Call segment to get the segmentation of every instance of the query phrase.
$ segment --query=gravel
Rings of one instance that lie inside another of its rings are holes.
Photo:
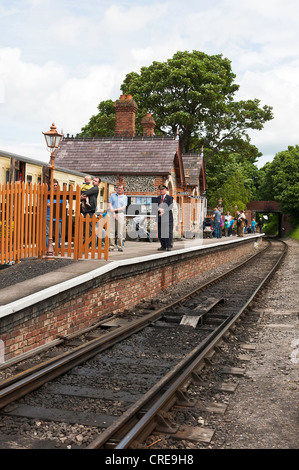
[[[256,348],[252,354],[252,359],[246,367],[245,377],[241,379],[237,390],[231,399],[224,420],[225,426],[215,434],[215,438],[212,444],[212,448],[255,449],[298,449],[298,392],[299,378],[298,374],[299,362],[299,314],[298,301],[295,295],[299,287],[299,242],[292,240],[287,240],[288,246],[288,253],[281,268],[277,271],[262,295],[253,307],[252,315],[258,315],[258,319],[255,323],[256,327],[250,331],[252,343]]]
[[[41,275],[46,274],[53,271],[73,263],[79,263],[71,259],[65,259],[55,258],[55,260],[48,261],[44,259],[38,260],[40,259],[30,258],[29,259],[25,259],[16,264],[12,265],[4,264],[6,265],[0,265],[0,290],[21,282],[29,280]]]
[[[203,376],[205,387],[194,387],[194,396],[203,401],[213,401],[227,405],[226,413],[222,415],[203,411],[199,408],[182,412],[181,421],[193,426],[199,426],[213,430],[214,434],[210,443],[193,443],[189,441],[172,441],[161,435],[152,436],[147,443],[151,450],[172,448],[189,449],[298,449],[298,395],[299,377],[298,373],[299,363],[299,310],[296,295],[299,289],[299,242],[287,239],[288,252],[281,266],[249,311],[246,324],[239,326],[227,346],[221,347],[223,353],[218,356]],[[212,392],[213,381],[219,380],[219,365],[226,365],[244,351],[240,350],[240,342],[244,341],[255,349],[247,353],[251,358],[249,362],[240,362],[234,366],[245,368],[245,376],[236,378],[230,377],[228,381],[238,384],[236,391],[232,395]]]
[[[299,319],[299,311],[296,296],[299,286],[299,243],[288,238],[287,242],[289,249],[282,265],[252,307],[248,315],[248,324],[238,327],[235,335],[227,346],[223,346],[223,354],[216,360],[216,364],[207,370],[207,380],[212,384],[218,361],[223,360],[225,364],[230,354],[236,352],[241,340],[253,346],[254,350],[248,353],[251,361],[238,364],[246,369],[244,376],[234,379],[239,386],[232,395],[219,394],[214,396],[210,394],[208,398],[227,405],[226,413],[222,415],[195,410],[181,411],[181,418],[188,421],[190,425],[212,429],[214,433],[212,440],[208,443],[195,443],[187,440],[181,441],[170,441],[163,435],[154,436],[156,443],[149,438],[148,444],[151,450],[176,448],[185,449],[298,449],[298,395],[299,335],[298,331]],[[60,267],[62,263],[73,262],[69,260],[58,260],[56,265],[39,260],[30,260],[0,271],[0,282],[1,288],[24,280]],[[62,429],[58,444],[65,445],[69,448],[81,447],[96,435],[96,429],[88,429],[75,425],[70,432]],[[42,439],[54,433],[55,423],[47,423],[43,426],[34,423],[37,427],[37,438]],[[162,303],[179,296],[182,286],[175,286],[159,296]],[[20,422],[19,433],[26,437],[25,424]],[[187,283],[191,290],[196,280]],[[127,315],[135,315],[132,309]],[[146,308],[150,302],[144,302]],[[9,417],[6,424],[9,428]]]

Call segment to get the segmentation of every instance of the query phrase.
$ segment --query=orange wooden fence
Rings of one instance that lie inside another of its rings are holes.
[[[42,258],[47,252],[47,227],[50,223],[49,214],[50,193],[46,185],[33,185],[23,183],[0,185],[0,263],[17,262],[21,259],[35,257]],[[54,193],[53,208],[53,229],[54,251],[55,256],[69,257],[75,259],[109,259],[109,217],[104,218],[93,215],[84,217],[80,212],[80,195],[81,191],[78,185],[75,191],[72,186],[67,190],[65,185],[61,191],[59,187]],[[102,247],[102,232],[105,237]]]

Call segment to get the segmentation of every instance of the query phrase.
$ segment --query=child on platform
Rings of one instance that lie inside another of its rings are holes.
[[[89,190],[89,189],[93,188],[92,179],[89,175],[85,176],[83,185],[81,187],[81,195],[84,195],[85,191]],[[82,201],[81,199],[81,211],[84,212],[85,212],[86,206],[90,206],[89,201],[89,199],[86,195],[85,197]]]

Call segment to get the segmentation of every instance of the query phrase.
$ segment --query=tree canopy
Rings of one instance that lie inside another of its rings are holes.
[[[258,196],[260,200],[274,200],[281,203],[282,212],[289,214],[298,226],[299,220],[299,145],[294,146],[289,146],[287,150],[279,152],[274,158],[272,162],[268,162],[259,172],[259,183]]]
[[[229,154],[225,160],[218,155],[214,156],[206,170],[206,176],[208,189],[207,194],[210,208],[214,207],[218,205],[218,201],[221,197],[223,206],[225,211],[235,212],[234,207],[237,205],[239,209],[245,210],[248,201],[255,197],[256,193],[256,187],[258,179],[258,168],[248,160],[244,160],[240,154]]]
[[[258,99],[235,101],[234,96],[239,89],[239,85],[234,82],[235,76],[231,68],[231,62],[220,54],[211,56],[199,51],[188,52],[176,52],[173,57],[165,62],[154,62],[148,67],[142,67],[140,73],[132,72],[127,74],[121,88],[123,93],[132,95],[138,106],[138,113],[136,117],[136,129],[147,112],[152,113],[156,123],[155,134],[174,135],[179,131],[182,152],[199,151],[203,144],[205,151],[205,160],[206,164],[215,154],[223,152],[223,156],[232,152],[242,153],[245,148],[247,155],[253,162],[259,155],[255,147],[251,146],[248,130],[253,129],[261,130],[266,122],[273,119],[272,108],[268,106],[261,107]],[[99,104],[99,113],[91,118],[89,123],[82,130],[82,135],[91,136],[113,135],[113,130],[115,123],[115,111],[110,100]]]
[[[234,97],[240,87],[235,82],[235,75],[232,70],[230,61],[221,55],[208,55],[200,51],[184,52],[178,51],[171,58],[164,62],[154,61],[150,66],[141,68],[140,73],[132,72],[127,74],[120,88],[123,94],[131,94],[138,105],[136,117],[136,131],[142,133],[141,120],[148,112],[152,114],[156,123],[155,134],[175,136],[179,132],[182,153],[199,152],[203,145],[208,187],[209,205],[216,205],[220,196],[223,200],[226,208],[231,211],[235,205],[243,209],[250,198],[255,197],[258,171],[254,164],[261,153],[251,142],[248,132],[252,129],[262,130],[266,122],[273,119],[272,108],[266,105],[262,107],[258,98],[238,101]],[[91,117],[89,123],[82,129],[81,136],[98,137],[113,136],[115,128],[115,110],[111,99],[98,104],[98,114]]]
[[[239,89],[239,85],[234,83],[235,77],[231,68],[231,62],[220,55],[214,55],[210,56],[200,51],[186,52],[176,52],[173,57],[165,62],[154,62],[148,67],[142,67],[139,74],[135,72],[129,73],[126,77],[122,86],[123,93],[131,93],[143,112],[151,112],[155,119],[159,132],[174,135],[179,128],[182,151],[199,150],[201,145],[211,150],[210,154],[206,159],[206,163],[209,158],[222,150],[237,151],[245,142],[249,142],[248,129],[262,129],[265,122],[272,119],[272,108],[268,106],[259,107],[260,103],[258,99],[243,101],[234,101],[234,95]]]
[[[92,137],[98,137],[113,136],[115,128],[115,112],[112,99],[106,101],[102,101],[98,106],[99,113],[91,117],[87,125],[81,129],[81,136]]]

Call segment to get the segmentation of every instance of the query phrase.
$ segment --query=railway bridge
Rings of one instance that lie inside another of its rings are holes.
[[[252,219],[256,217],[256,213],[264,214],[273,213],[278,213],[278,231],[279,237],[282,237],[292,228],[290,223],[289,216],[282,213],[281,207],[279,202],[274,201],[251,201],[247,204],[247,208],[246,213],[250,224]]]

